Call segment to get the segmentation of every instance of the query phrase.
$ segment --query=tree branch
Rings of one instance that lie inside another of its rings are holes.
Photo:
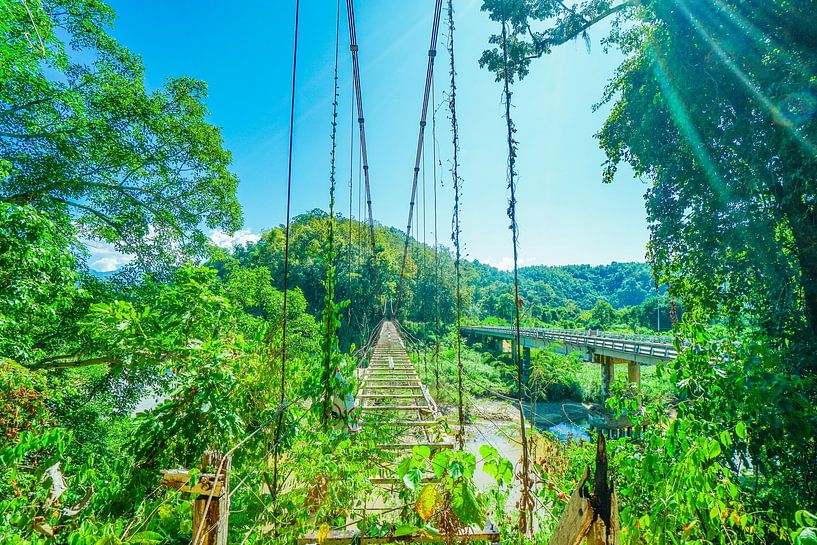
[[[41,104],[46,102],[51,98],[44,98],[27,102],[19,105],[4,109],[0,109],[0,115],[9,115],[36,105]]]
[[[544,54],[546,46],[558,46],[576,38],[591,27],[612,15],[627,8],[638,4],[640,0],[628,0],[620,4],[611,7],[592,18],[588,19],[572,10],[567,10],[574,15],[581,18],[584,22],[581,26],[567,34],[555,38],[551,37],[539,40],[534,39],[533,42],[536,54],[525,58],[528,59],[540,58]]]
[[[126,239],[125,235],[122,231],[122,229],[114,220],[98,211],[88,206],[72,201],[53,196],[48,196],[51,200],[58,202],[89,212],[115,230],[118,235],[123,239]]]
[[[96,365],[112,365],[120,362],[122,360],[109,356],[103,356],[85,359],[75,355],[66,355],[64,356],[52,357],[27,366],[26,367],[31,370],[46,370],[75,368]]]
[[[70,134],[78,131],[78,128],[61,130],[53,132],[31,133],[14,133],[0,132],[0,137],[4,138],[27,139],[36,139],[47,138],[59,135]]]

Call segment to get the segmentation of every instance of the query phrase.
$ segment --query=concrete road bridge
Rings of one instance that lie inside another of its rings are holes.
[[[652,364],[674,360],[677,356],[677,352],[672,341],[664,337],[606,332],[595,330],[577,330],[546,328],[522,328],[520,332],[520,340],[523,356],[523,368],[530,368],[530,348],[543,348],[554,349],[568,353],[580,351],[586,361],[600,364],[602,377],[602,402],[608,398],[616,364],[626,364],[628,368],[628,381],[640,384],[641,364]],[[502,352],[506,340],[510,342],[507,349],[513,350],[515,342],[515,329],[511,327],[489,326],[462,327],[462,332],[467,338],[478,340]]]

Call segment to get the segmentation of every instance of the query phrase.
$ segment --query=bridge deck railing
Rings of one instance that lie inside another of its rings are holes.
[[[659,341],[653,336],[610,336],[615,334],[590,330],[576,330],[541,328],[524,328],[519,331],[522,337],[547,341],[556,341],[591,348],[598,348],[663,359],[673,359],[677,357],[677,352],[673,344],[667,340]],[[475,326],[462,328],[463,330],[486,334],[497,333],[514,336],[514,328],[497,326]]]

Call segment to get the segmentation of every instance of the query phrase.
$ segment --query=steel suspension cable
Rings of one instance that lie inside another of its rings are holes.
[[[440,20],[442,8],[442,0],[436,0],[428,56],[426,76],[420,119],[411,190],[407,226],[400,274],[398,282],[397,295],[397,311],[399,312],[402,300],[402,291],[404,280],[407,257],[410,240],[416,195],[424,142],[424,138],[429,101],[433,77]]]
[[[365,121],[362,98],[358,55],[359,47],[357,41],[353,0],[346,0],[348,25],[349,30],[353,77],[357,106],[360,141],[360,148],[364,180],[369,227],[376,286],[376,293],[380,290],[375,234],[368,160],[365,129]]]
[[[522,536],[532,531],[532,521],[533,501],[531,493],[528,446],[523,403],[523,370],[520,323],[520,306],[518,272],[518,226],[516,216],[516,167],[517,143],[513,137],[515,130],[511,114],[511,106],[510,75],[509,71],[507,23],[503,16],[502,25],[503,88],[507,134],[508,160],[507,170],[509,195],[509,205],[507,209],[512,235],[513,259],[514,299],[515,300],[513,362],[517,370],[518,404],[522,452],[522,495],[520,502],[519,531]]]
[[[435,287],[435,303],[434,332],[435,336],[434,363],[436,389],[439,391],[439,362],[440,340],[440,278],[439,255],[437,203],[437,147],[436,116],[436,94],[434,81],[432,79],[432,159],[434,222],[434,261],[435,273],[434,277]]]
[[[448,48],[450,60],[450,88],[448,100],[452,132],[452,145],[453,151],[451,169],[455,200],[452,221],[452,238],[455,248],[456,319],[457,332],[456,341],[457,372],[458,388],[458,415],[459,431],[457,435],[457,439],[460,450],[464,449],[465,435],[463,396],[463,373],[461,327],[462,303],[461,285],[462,277],[461,271],[460,220],[461,178],[458,173],[458,155],[459,151],[458,124],[456,113],[456,76],[454,50],[454,33],[453,0],[448,0],[447,6],[448,22]]]
[[[353,187],[354,165],[354,129],[355,107],[355,98],[354,87],[350,94],[351,100],[350,113],[351,117],[350,126],[350,163],[348,189],[349,197],[349,212],[348,217],[349,221],[348,238],[347,274],[348,294],[350,303],[348,307],[348,323],[349,341],[351,344],[352,332],[352,306],[351,301],[353,300],[352,293],[352,261],[353,239]]]
[[[288,291],[289,258],[291,211],[292,165],[293,148],[297,63],[299,20],[299,0],[295,0],[294,37],[290,102],[289,141],[287,175],[286,212],[283,283],[282,321],[281,362],[280,391],[280,406],[285,407],[286,385],[287,333],[287,313]],[[273,474],[271,494],[273,501],[277,500],[278,489],[279,447],[285,412],[284,408],[279,413],[274,437],[275,445],[273,459]]]

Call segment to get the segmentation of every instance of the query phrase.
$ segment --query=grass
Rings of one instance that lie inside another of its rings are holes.
[[[508,355],[498,355],[484,350],[481,344],[470,345],[463,342],[461,355],[464,369],[464,393],[467,406],[480,398],[516,397],[515,372]],[[456,403],[457,393],[457,374],[456,351],[453,339],[448,339],[440,348],[438,370],[434,370],[433,351],[430,347],[424,354],[415,352],[410,353],[411,360],[416,363],[423,381],[429,387],[434,398],[441,403]],[[547,401],[563,401],[568,400],[599,403],[601,390],[601,365],[582,361],[577,364],[563,366],[568,369],[562,379],[547,388]],[[656,402],[668,404],[674,399],[675,388],[669,381],[666,374],[659,376],[657,365],[641,365],[641,392],[646,402]],[[615,365],[612,391],[626,387],[628,379],[626,365]],[[563,355],[550,352],[549,358],[568,358]],[[535,361],[538,351],[534,350],[533,357]]]

